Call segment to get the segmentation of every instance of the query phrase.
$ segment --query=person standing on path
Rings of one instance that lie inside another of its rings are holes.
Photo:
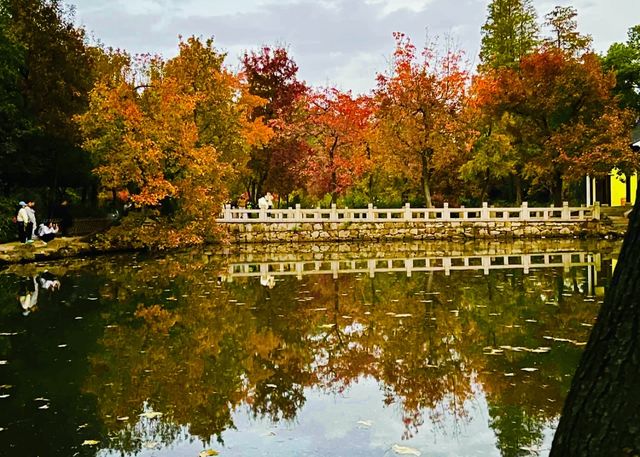
[[[24,201],[20,201],[19,204],[20,208],[17,215],[16,219],[19,241],[24,244],[27,240],[27,226],[29,222],[29,218],[28,214],[27,205]]]
[[[36,218],[35,213],[35,203],[33,200],[29,200],[26,207],[28,218],[28,222],[27,226],[26,231],[27,242],[33,242],[35,235],[35,230],[37,226]]]

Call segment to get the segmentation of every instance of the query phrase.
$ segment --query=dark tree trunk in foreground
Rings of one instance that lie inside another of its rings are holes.
[[[550,457],[631,456],[640,455],[640,208],[637,203],[630,217],[630,223],[612,281],[573,380],[554,439]]]

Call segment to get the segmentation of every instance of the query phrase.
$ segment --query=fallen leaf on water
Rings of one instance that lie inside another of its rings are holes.
[[[155,449],[159,447],[159,443],[152,441],[148,441],[142,444],[146,448],[151,449]]]
[[[1,396],[0,394],[0,399],[8,398],[11,395],[7,394],[2,394]]]
[[[43,405],[37,408],[43,410],[49,409],[49,405],[45,404],[46,405]]]
[[[356,423],[360,426],[366,428],[368,428],[372,426],[372,421],[370,420],[360,420]]]
[[[278,386],[275,384],[266,384],[266,387],[272,388],[276,388]]]
[[[396,314],[395,317],[398,318],[403,318],[412,317],[412,314],[408,313],[404,313],[406,314]]]
[[[521,369],[523,371],[529,372],[533,372],[538,371],[538,368],[528,367],[526,367]]]
[[[99,441],[95,440],[84,440],[82,444],[82,446],[91,446],[99,444]]]
[[[262,436],[275,436],[276,434],[275,432],[271,431],[268,432],[264,433],[263,432]]]
[[[320,328],[329,329],[334,327],[336,325],[334,324],[323,324],[325,325],[321,325]]]
[[[209,450],[204,450],[199,453],[199,457],[215,456],[219,455],[219,452],[216,451],[211,449],[207,449]]]
[[[129,418],[129,416],[120,416],[122,417],[117,417],[117,420],[120,421],[127,421]]]
[[[150,419],[158,418],[162,416],[164,414],[160,412],[155,412],[151,411],[153,412],[148,412],[142,413],[138,416],[143,417]]]
[[[407,455],[420,456],[421,452],[416,449],[404,446],[399,446],[401,445],[393,444],[392,449],[396,454]]]

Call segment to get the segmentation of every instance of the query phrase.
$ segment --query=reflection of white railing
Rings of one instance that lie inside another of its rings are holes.
[[[534,268],[549,268],[560,267],[567,271],[573,267],[594,266],[596,271],[600,270],[601,255],[584,252],[555,252],[551,253],[540,253],[509,255],[473,255],[469,256],[433,257],[343,260],[282,262],[233,263],[228,266],[227,280],[232,282],[233,278],[254,277],[265,278],[283,276],[295,276],[300,279],[306,275],[332,274],[335,279],[341,274],[367,274],[372,278],[376,274],[394,272],[405,272],[409,277],[415,272],[444,272],[447,276],[452,271],[475,270],[488,274],[490,270],[507,269],[522,269],[525,273]]]
[[[379,209],[370,204],[368,208],[360,209],[338,208],[334,205],[328,209],[303,209],[297,204],[295,208],[281,209],[252,209],[232,208],[227,204],[217,221],[223,223],[242,223],[265,222],[275,223],[336,222],[459,222],[466,221],[489,222],[512,221],[539,222],[551,221],[566,222],[576,222],[600,219],[600,207],[598,202],[589,207],[570,207],[566,201],[562,207],[529,207],[525,201],[520,207],[490,207],[485,202],[481,208],[449,207],[446,202],[442,208],[411,208],[409,204],[397,209]]]

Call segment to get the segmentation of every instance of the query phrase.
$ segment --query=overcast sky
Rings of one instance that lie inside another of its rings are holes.
[[[350,89],[356,92],[366,92],[375,85],[375,73],[385,71],[394,45],[392,34],[396,30],[408,34],[416,44],[423,45],[426,38],[451,36],[459,48],[465,51],[472,66],[476,65],[480,39],[480,29],[485,20],[488,0],[108,0],[65,0],[76,7],[76,20],[105,45],[125,49],[132,53],[150,52],[169,57],[176,55],[178,35],[213,37],[218,48],[228,52],[227,65],[237,69],[240,54],[247,49],[255,49],[264,44],[285,44],[300,67],[300,78],[314,85],[335,85],[343,90]],[[626,40],[627,29],[640,23],[640,0],[533,0],[540,18],[556,5],[572,5],[578,9],[579,31],[593,35],[595,51],[604,52],[612,42]]]

